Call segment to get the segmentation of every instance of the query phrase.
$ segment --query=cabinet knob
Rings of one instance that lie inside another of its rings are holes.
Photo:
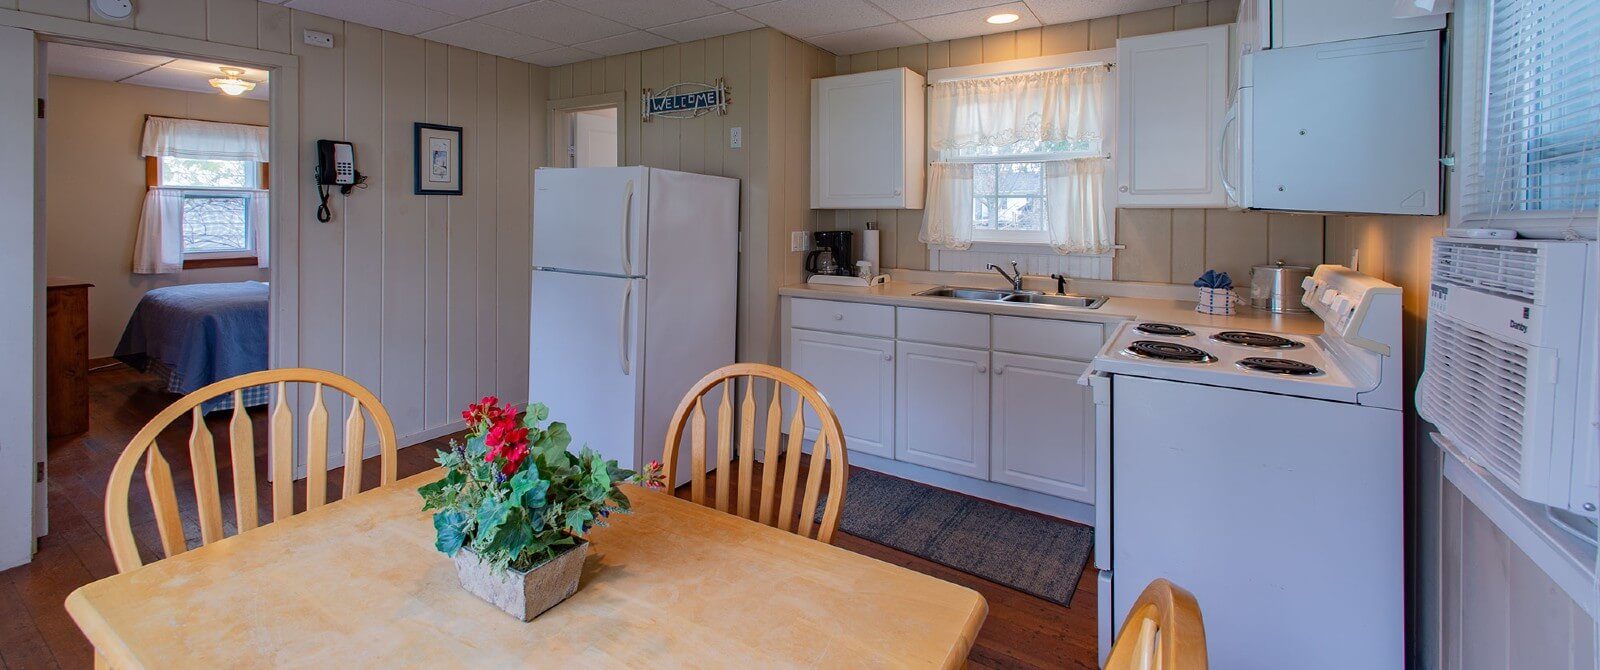
[[[1003,367],[996,367],[994,373],[996,375],[1003,375],[1005,368]]]
[[[834,314],[833,315],[833,319],[837,321],[841,321],[844,317],[842,313],[836,313]]]
[[[1119,187],[1119,191],[1125,193],[1129,191],[1128,186],[1124,185],[1123,185]]]
[[[900,189],[896,189],[893,191],[893,195],[898,196],[902,194],[902,190]]]
[[[977,367],[977,373],[982,374],[987,373],[987,366],[981,365]]]
[[[883,354],[883,360],[886,361],[892,361],[893,359],[893,355],[891,354]]]

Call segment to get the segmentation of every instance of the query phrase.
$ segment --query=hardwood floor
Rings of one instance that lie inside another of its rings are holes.
[[[91,428],[86,434],[49,442],[49,535],[41,538],[33,563],[0,573],[0,662],[7,668],[91,668],[93,652],[62,606],[67,595],[78,586],[116,573],[105,539],[103,496],[110,468],[132,434],[173,399],[151,379],[126,368],[116,367],[91,373]],[[837,546],[972,588],[985,596],[991,610],[969,659],[975,668],[1091,668],[1096,666],[1095,570],[1086,569],[1069,609],[905,553],[840,532],[834,540]],[[193,527],[192,486],[186,453],[189,425],[182,419],[157,440],[172,467],[191,546],[198,544],[198,527]],[[134,528],[146,561],[156,559],[159,545],[141,477],[136,477],[130,497]],[[433,451],[446,441],[439,439],[399,450],[398,470],[401,478],[432,466]],[[265,410],[259,407],[251,412],[256,428],[258,488],[265,493]],[[208,418],[213,435],[226,435],[227,412]],[[371,464],[363,468],[364,489],[376,484],[377,468]],[[330,472],[329,501],[338,499],[339,471]],[[223,499],[231,502],[230,477],[222,475]],[[270,518],[269,496],[260,496],[262,519]],[[220,472],[228,472],[226,451],[219,452]],[[297,488],[297,505],[304,505],[303,485]],[[224,517],[232,517],[231,503],[225,502]]]

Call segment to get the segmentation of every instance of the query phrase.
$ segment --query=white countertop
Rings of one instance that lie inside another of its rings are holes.
[[[1194,310],[1195,302],[1165,298],[1113,296],[1096,309],[966,300],[915,295],[940,285],[910,281],[891,281],[878,286],[866,287],[796,284],[779,288],[780,296],[844,301],[1038,318],[1115,323],[1130,319],[1231,329],[1314,335],[1322,332],[1323,322],[1312,313],[1276,314],[1240,304],[1232,316],[1205,315]]]

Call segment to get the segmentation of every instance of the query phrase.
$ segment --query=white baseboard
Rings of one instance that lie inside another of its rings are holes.
[[[921,466],[862,453],[851,453],[848,457],[850,465],[890,475],[1059,518],[1093,527],[1095,517],[1093,505],[1065,499],[1007,485],[968,477]]]

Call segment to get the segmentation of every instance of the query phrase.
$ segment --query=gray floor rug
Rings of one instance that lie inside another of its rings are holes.
[[[1068,607],[1092,548],[1093,532],[1089,527],[1014,510],[969,497],[859,468],[849,477],[839,530],[951,567]],[[817,519],[826,502],[826,498],[818,503]]]

